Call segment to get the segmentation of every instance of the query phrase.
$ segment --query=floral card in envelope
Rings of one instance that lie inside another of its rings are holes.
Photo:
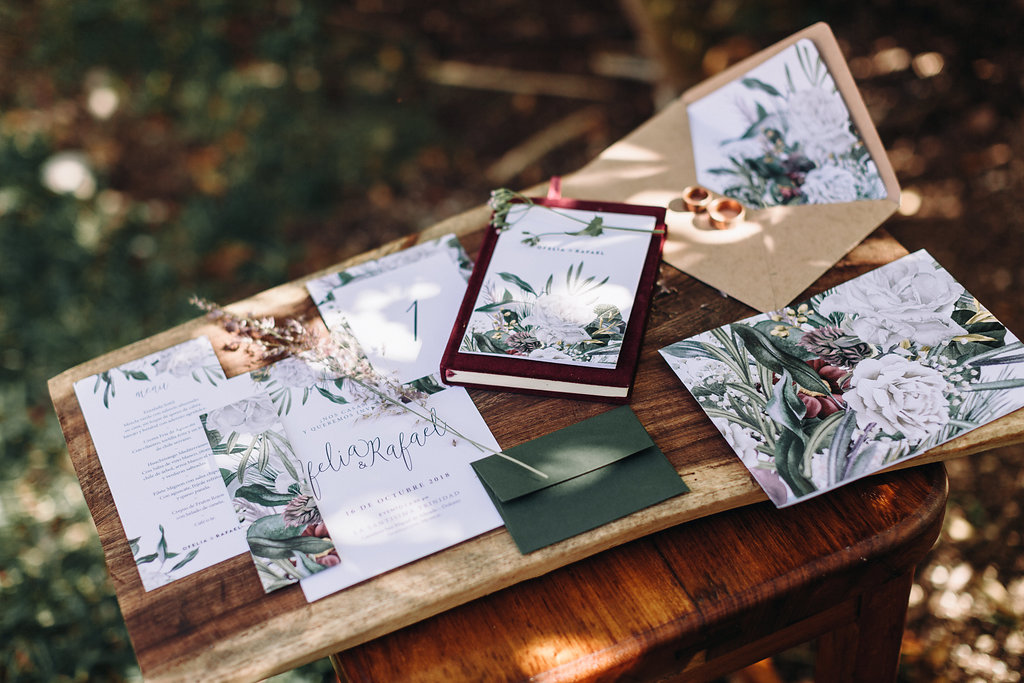
[[[826,24],[816,24],[758,53],[693,88],[654,119],[604,152],[597,160],[564,180],[564,193],[580,196],[606,196],[611,200],[668,206],[665,261],[763,312],[787,305],[898,208],[899,190],[896,177],[834,37]],[[729,197],[743,204],[745,216],[721,230],[713,228],[707,214],[688,211],[682,199],[684,187],[696,185],[706,188],[715,197]]]
[[[777,507],[795,503],[903,461],[1024,406],[1024,345],[925,252],[919,251],[818,295],[797,306],[755,316],[662,348],[663,356]]]

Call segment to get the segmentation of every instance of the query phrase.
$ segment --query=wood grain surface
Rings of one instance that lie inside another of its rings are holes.
[[[729,673],[789,646],[826,634],[817,660],[819,682],[894,680],[913,569],[938,537],[945,508],[946,480],[942,467],[934,464],[857,482],[832,493],[780,511],[765,502],[697,520],[637,540],[480,599],[336,655],[344,680],[356,683],[383,681],[438,683],[453,681],[556,681],[659,680],[683,673],[686,681],[704,681]]]

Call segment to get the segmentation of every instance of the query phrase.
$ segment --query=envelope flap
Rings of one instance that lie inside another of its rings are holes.
[[[504,451],[508,455],[524,462],[546,474],[546,480],[534,474],[497,454],[471,463],[474,469],[496,498],[504,502],[565,482],[613,463],[654,445],[652,440],[629,406],[622,406],[612,410]]]

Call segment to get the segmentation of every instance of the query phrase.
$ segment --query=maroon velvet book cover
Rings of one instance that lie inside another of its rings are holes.
[[[515,199],[502,205],[493,216],[441,363],[441,375],[446,384],[622,403],[628,401],[642,343],[645,324],[665,237],[665,209],[660,207],[558,198]]]

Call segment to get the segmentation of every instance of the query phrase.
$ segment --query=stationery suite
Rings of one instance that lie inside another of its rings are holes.
[[[642,127],[566,182],[620,201],[526,198],[506,190],[495,192],[494,213],[475,268],[453,234],[307,282],[307,288],[335,342],[333,356],[309,361],[291,359],[227,380],[208,339],[201,337],[75,383],[74,387],[147,591],[249,550],[265,592],[298,582],[310,602],[505,524],[521,552],[532,552],[689,490],[627,405],[502,452],[464,386],[622,403],[629,400],[663,248],[666,261],[762,310],[777,309],[666,346],[661,354],[776,506],[792,505],[911,457],[1024,406],[1024,345],[925,252],[913,254],[800,303],[779,309],[896,209],[898,192],[894,174],[830,30],[816,24],[686,92],[676,105],[681,126],[665,140]],[[721,222],[687,199],[685,211],[670,206],[687,184],[690,197],[737,202],[736,220]],[[651,153],[663,147],[671,151],[653,167]]]

